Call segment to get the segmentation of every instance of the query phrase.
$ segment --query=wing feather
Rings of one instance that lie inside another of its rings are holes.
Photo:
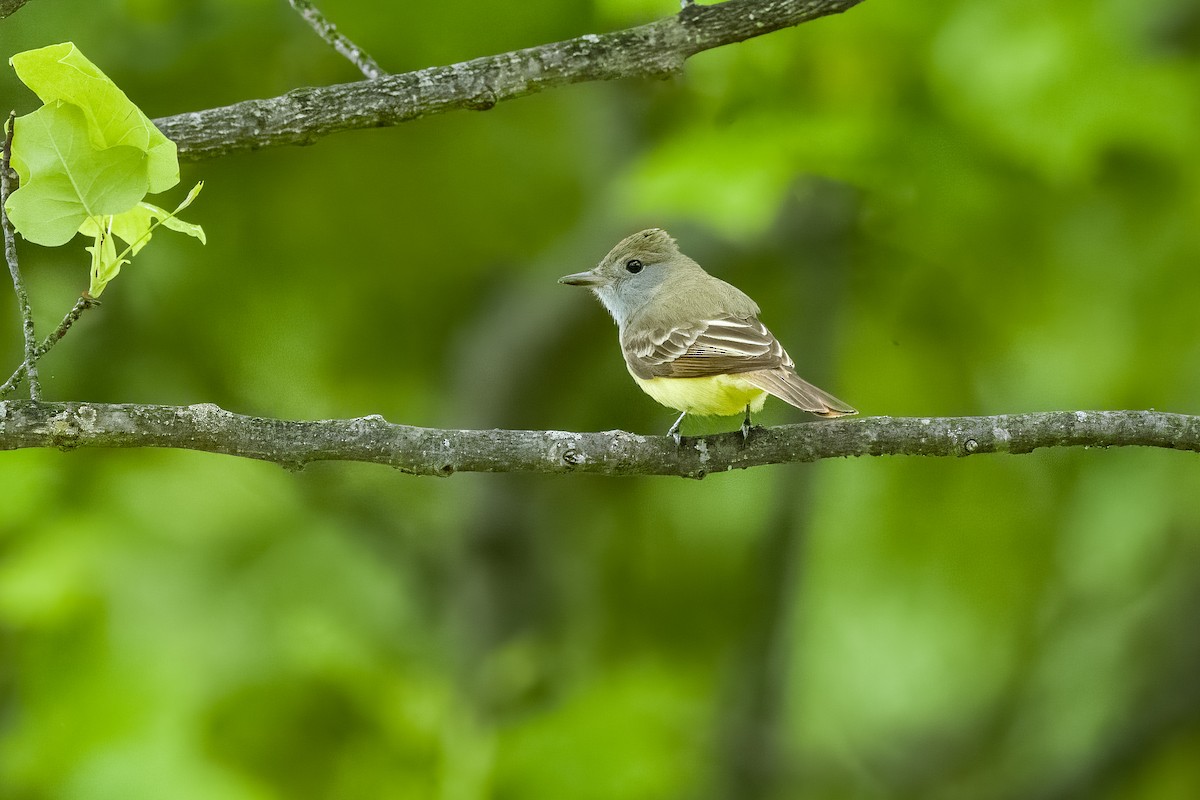
[[[857,413],[853,408],[832,395],[800,378],[795,372],[793,361],[770,331],[755,317],[725,316],[667,330],[660,329],[622,337],[623,351],[631,373],[643,379],[663,377],[687,378],[737,374],[749,383],[799,408],[822,416],[833,417]]]
[[[733,316],[701,321],[667,330],[654,330],[623,338],[626,359],[632,374],[645,379],[656,377],[702,377],[792,366],[792,362],[780,344],[765,326],[755,317],[739,318]]]

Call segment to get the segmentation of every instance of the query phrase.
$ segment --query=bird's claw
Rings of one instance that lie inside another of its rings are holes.
[[[745,415],[741,427],[741,431],[744,443],[749,440],[752,429],[751,416],[751,411],[748,403],[745,410]]]
[[[666,433],[674,439],[677,449],[681,444],[682,437],[679,432],[680,426],[685,415],[686,417],[686,412],[682,412],[667,432]]]

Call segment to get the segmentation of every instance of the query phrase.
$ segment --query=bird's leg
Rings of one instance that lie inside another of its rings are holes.
[[[677,448],[681,443],[681,437],[679,433],[679,430],[681,423],[687,412],[685,411],[680,415],[675,422],[667,432],[675,441]]]
[[[745,416],[741,427],[741,431],[743,436],[743,441],[747,441],[749,438],[751,430],[751,415],[750,406],[748,403],[745,410]]]

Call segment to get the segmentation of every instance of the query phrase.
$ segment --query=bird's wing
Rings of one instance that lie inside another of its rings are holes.
[[[750,317],[725,316],[670,328],[637,333],[624,339],[624,354],[631,372],[639,378],[670,377],[677,378],[702,377],[792,366],[792,361],[778,341],[758,319]]]

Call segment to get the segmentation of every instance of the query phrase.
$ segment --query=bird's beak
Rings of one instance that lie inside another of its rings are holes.
[[[558,281],[560,284],[589,287],[595,287],[604,283],[604,279],[593,270],[571,274],[561,277]]]

